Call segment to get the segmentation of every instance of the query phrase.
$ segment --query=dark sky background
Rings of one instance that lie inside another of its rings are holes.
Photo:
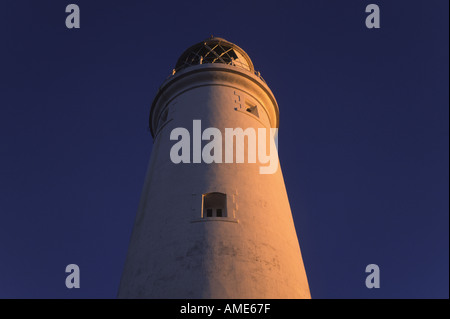
[[[277,98],[280,110],[279,152],[287,189],[313,298],[449,298],[449,2],[444,0],[410,1],[176,1],[38,1],[4,0],[0,9],[0,298],[115,298],[152,147],[152,140],[148,127],[149,108],[159,86],[170,73],[179,55],[189,46],[213,35],[233,41],[247,52]],[[65,285],[65,266],[72,263],[79,264],[81,271],[81,288],[68,290]],[[81,11],[81,29],[65,28],[65,7],[70,3],[79,4]],[[381,10],[381,29],[367,29],[365,8],[368,3],[377,3]],[[381,289],[367,289],[365,267],[372,263],[379,265],[381,272]]]

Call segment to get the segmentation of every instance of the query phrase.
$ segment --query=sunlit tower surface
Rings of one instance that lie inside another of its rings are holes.
[[[217,128],[223,133],[226,128],[279,128],[279,109],[273,94],[259,73],[255,71],[251,59],[240,47],[221,38],[212,37],[188,48],[179,58],[171,76],[164,81],[158,91],[151,107],[149,124],[154,141],[152,152],[118,293],[120,298],[311,298],[298,240],[280,166],[273,174],[261,174],[259,163],[205,163],[192,155],[190,163],[173,163],[170,156],[171,147],[177,142],[170,139],[171,132],[179,127],[188,129],[192,139],[191,152],[195,143],[193,120],[200,120],[202,128]]]

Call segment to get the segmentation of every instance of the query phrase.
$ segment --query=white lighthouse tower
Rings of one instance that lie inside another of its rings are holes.
[[[240,148],[234,150],[231,162],[226,162],[225,154],[231,145],[224,145],[222,154],[215,149],[213,156],[223,156],[224,160],[209,163],[202,158],[200,149],[213,139],[204,129],[215,128],[225,136],[226,128],[255,129],[279,128],[279,110],[274,95],[254,67],[249,57],[240,47],[221,38],[212,37],[188,48],[179,58],[172,75],[161,85],[153,102],[150,114],[150,128],[154,141],[151,157],[136,218],[118,294],[118,298],[310,298],[308,283],[281,170],[279,165],[270,174],[261,174],[261,164],[236,159],[243,150],[250,159],[251,150],[245,150],[250,144],[248,135]],[[183,161],[174,163],[171,153],[180,136],[173,134],[178,128],[189,133],[190,143]],[[238,143],[237,136],[232,142]]]

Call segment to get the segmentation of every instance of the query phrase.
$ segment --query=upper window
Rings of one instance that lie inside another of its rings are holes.
[[[259,116],[258,109],[256,105],[252,105],[247,102],[246,103],[246,111],[254,115],[259,118]]]

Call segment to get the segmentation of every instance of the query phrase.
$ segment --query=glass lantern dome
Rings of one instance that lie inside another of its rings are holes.
[[[211,37],[188,48],[179,58],[174,69],[174,73],[194,65],[213,63],[217,63],[231,65],[241,68],[254,73],[253,63],[245,51],[236,45],[222,38],[215,37],[211,36]]]

